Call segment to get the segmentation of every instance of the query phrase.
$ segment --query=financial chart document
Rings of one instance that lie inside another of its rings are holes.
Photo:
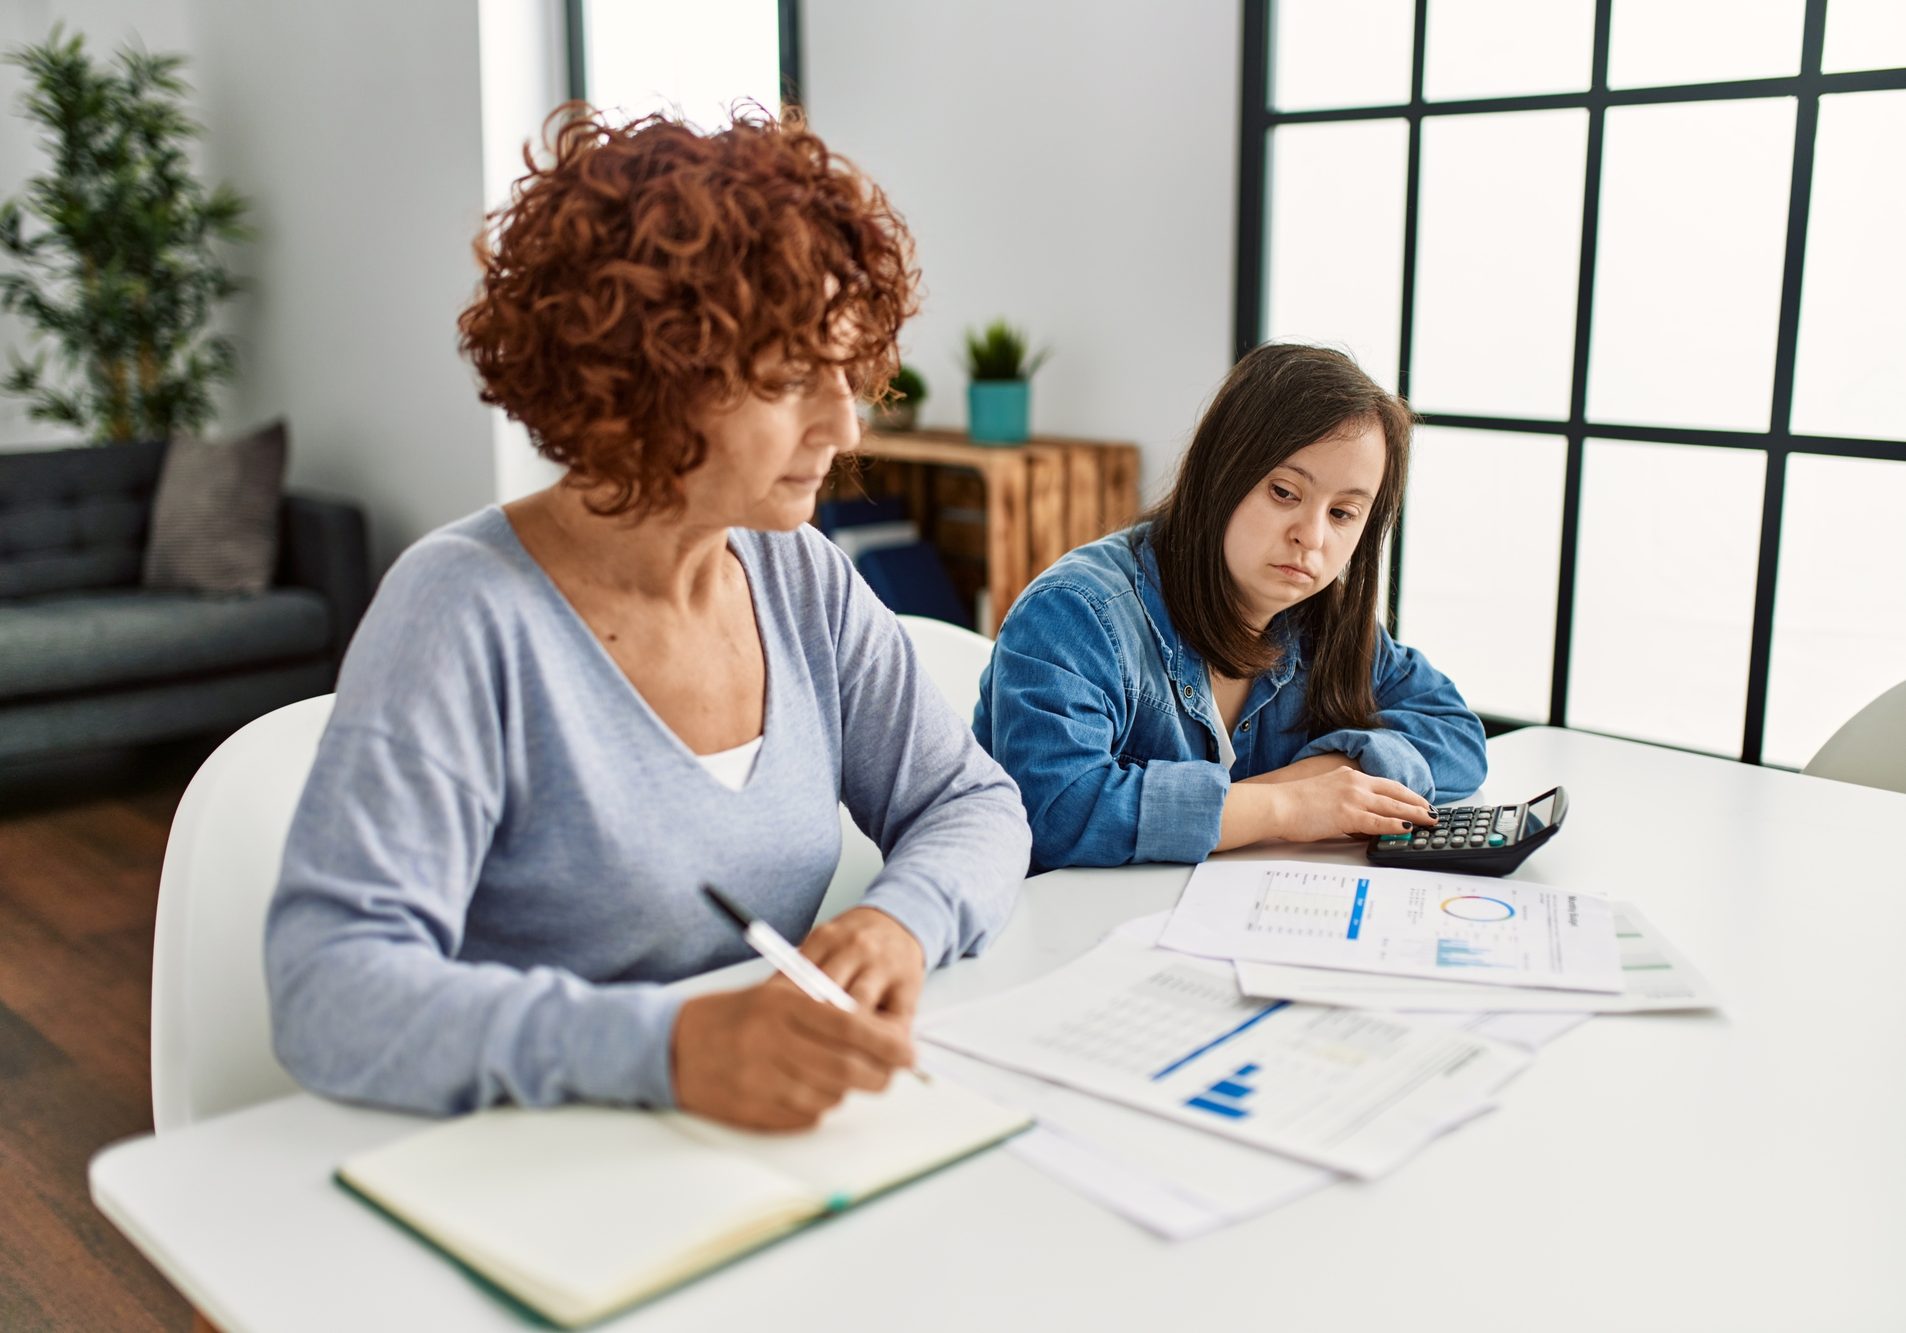
[[[1489,1107],[1495,1090],[1527,1063],[1528,1053],[1468,1033],[1385,1014],[1245,999],[1228,964],[1187,957],[1113,937],[1073,963],[1024,986],[934,1015],[919,1031],[930,1042],[1248,1143],[1361,1177],[1381,1176],[1439,1134]]]
[[[1426,1012],[1565,1013],[1620,1013],[1719,1009],[1720,998],[1703,976],[1632,904],[1612,904],[1624,985],[1618,995],[1542,988],[1507,988],[1464,981],[1392,976],[1295,965],[1238,961],[1236,965],[1240,987],[1246,995],[1290,999],[1319,1004]]]
[[[1195,869],[1159,941],[1166,948],[1207,957],[1465,981],[1479,984],[1618,993],[1625,988],[1614,914],[1606,899],[1540,885],[1379,867],[1358,868],[1305,862],[1241,860],[1204,863]]]

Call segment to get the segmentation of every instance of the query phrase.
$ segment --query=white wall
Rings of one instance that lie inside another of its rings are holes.
[[[1140,441],[1145,495],[1153,498],[1168,479],[1202,408],[1231,363],[1241,18],[1234,0],[1188,0],[1171,6],[1136,0],[964,0],[958,4],[894,4],[880,0],[803,0],[805,98],[816,130],[882,184],[915,233],[928,294],[923,313],[903,334],[903,351],[930,381],[924,421],[958,428],[965,424],[965,380],[960,357],[962,330],[1003,314],[1056,352],[1033,381],[1033,427],[1037,432]]]
[[[41,40],[60,19],[101,57],[136,35],[149,49],[186,54],[193,112],[209,129],[198,156],[206,182],[229,181],[251,199],[258,240],[232,250],[232,264],[252,285],[222,316],[241,347],[238,381],[222,395],[218,433],[284,415],[293,432],[289,484],[355,499],[367,508],[378,567],[427,530],[488,502],[545,484],[552,472],[530,449],[522,430],[477,402],[473,377],[455,352],[455,315],[473,292],[476,270],[470,248],[486,207],[501,200],[520,168],[520,148],[564,95],[562,0],[325,0],[8,0],[0,6],[0,46]],[[45,163],[16,108],[20,71],[0,66],[0,193],[11,194]],[[72,434],[27,421],[22,401],[0,398],[0,447],[71,440]],[[0,315],[0,351],[29,348],[20,321]]]
[[[527,171],[522,152],[526,142],[540,147],[545,119],[567,96],[566,24],[562,0],[479,0],[484,167],[483,191],[486,207],[493,210],[508,202],[511,184]],[[526,429],[499,409],[490,409],[495,499],[506,501],[553,484],[564,471],[535,452]]]
[[[194,64],[210,174],[233,183],[253,199],[259,239],[241,250],[237,266],[255,285],[234,314],[243,360],[233,425],[285,415],[293,434],[289,484],[354,498],[367,507],[378,567],[425,531],[487,503],[493,494],[491,427],[456,347],[455,316],[472,293],[476,271],[470,249],[484,206],[477,14],[469,0],[327,0],[321,5],[253,0],[191,0],[195,31]]]

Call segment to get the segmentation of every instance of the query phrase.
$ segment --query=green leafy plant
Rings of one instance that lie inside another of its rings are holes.
[[[911,407],[916,407],[928,399],[928,390],[925,380],[913,366],[902,364],[888,385],[899,402]]]
[[[1004,319],[997,319],[980,332],[969,330],[965,336],[969,377],[975,381],[1028,380],[1050,355],[1050,348],[1029,354],[1029,344],[1024,334],[1010,326]]]
[[[77,427],[98,441],[165,437],[202,427],[213,415],[211,390],[235,373],[233,341],[208,328],[218,305],[242,289],[215,252],[218,243],[245,239],[246,201],[227,185],[206,191],[187,161],[187,145],[203,131],[184,111],[183,57],[122,48],[109,64],[95,64],[78,34],[66,40],[57,25],[46,42],[15,49],[4,58],[27,73],[22,113],[40,126],[52,170],[27,180],[23,193],[0,204],[0,248],[18,267],[0,276],[0,308],[21,314],[58,354],[58,370],[49,372],[45,350],[27,361],[14,351],[0,391],[30,399],[32,419]]]

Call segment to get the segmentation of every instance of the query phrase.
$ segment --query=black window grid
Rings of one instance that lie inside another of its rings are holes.
[[[777,20],[780,60],[781,99],[785,105],[799,105],[802,82],[802,50],[799,0],[777,0]],[[574,100],[588,100],[586,0],[564,0],[567,96]]]
[[[1766,461],[1740,760],[1762,762],[1787,457],[1796,454],[1906,461],[1906,441],[1800,435],[1790,429],[1798,325],[1820,99],[1828,94],[1906,89],[1906,68],[1825,74],[1822,65],[1827,0],[1806,0],[1800,70],[1791,76],[1628,89],[1607,86],[1612,0],[1596,0],[1590,83],[1586,91],[1427,102],[1423,94],[1428,0],[1415,1],[1410,99],[1407,103],[1298,111],[1271,109],[1271,37],[1275,0],[1243,0],[1243,48],[1234,355],[1240,358],[1262,339],[1269,136],[1279,126],[1374,119],[1407,119],[1408,133],[1397,391],[1409,397],[1414,320],[1422,126],[1427,117],[1557,109],[1586,109],[1588,126],[1569,417],[1565,421],[1447,413],[1421,413],[1426,425],[1562,436],[1566,446],[1548,724],[1565,725],[1573,631],[1583,460],[1587,438],[1760,450]],[[1605,119],[1607,108],[1770,97],[1795,98],[1796,120],[1769,429],[1753,432],[1588,421],[1586,400]],[[1388,628],[1397,632],[1405,529],[1400,519],[1389,554]],[[1533,719],[1487,718],[1497,725],[1517,725]]]

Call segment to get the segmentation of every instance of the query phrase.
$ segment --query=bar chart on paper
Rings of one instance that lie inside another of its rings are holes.
[[[1251,908],[1246,927],[1254,932],[1287,937],[1357,939],[1369,886],[1368,878],[1348,876],[1335,869],[1297,865],[1265,871],[1258,896]]]
[[[1367,971],[1402,976],[1460,979],[1494,985],[1538,986],[1615,993],[1623,991],[1621,960],[1611,909],[1604,899],[1530,883],[1480,885],[1463,876],[1382,867],[1352,868],[1304,862],[1235,860],[1198,865],[1157,942],[1166,948],[1209,958]]]

